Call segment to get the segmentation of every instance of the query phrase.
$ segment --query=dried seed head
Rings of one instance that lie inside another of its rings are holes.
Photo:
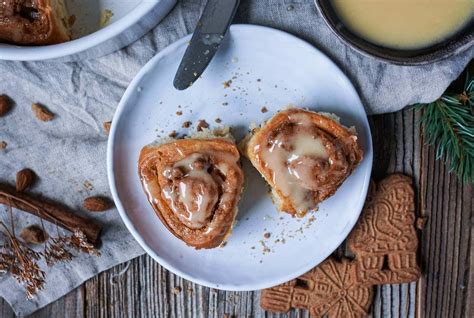
[[[51,112],[44,106],[37,103],[33,103],[32,106],[32,110],[37,118],[42,121],[47,122],[45,121],[50,121],[54,119],[54,114]]]
[[[93,212],[101,212],[109,209],[112,208],[113,204],[109,198],[98,196],[93,196],[95,197],[90,197],[85,199],[83,205],[86,210]]]
[[[26,243],[33,244],[41,244],[43,243],[47,240],[48,236],[46,232],[40,226],[36,225],[30,225],[22,230],[20,234],[20,236]]]
[[[0,117],[4,116],[10,109],[11,103],[9,98],[5,95],[0,95]]]
[[[19,192],[24,191],[25,189],[33,184],[36,178],[36,175],[33,170],[26,168],[17,172],[16,177],[16,190]]]

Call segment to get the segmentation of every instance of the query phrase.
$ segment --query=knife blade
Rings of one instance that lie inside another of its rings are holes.
[[[203,73],[218,50],[228,30],[238,8],[240,0],[208,0],[187,49],[179,66],[173,83],[175,88],[179,90],[183,90],[191,86]]]

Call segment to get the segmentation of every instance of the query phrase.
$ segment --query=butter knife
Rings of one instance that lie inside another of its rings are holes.
[[[237,10],[240,0],[208,0],[201,17],[194,32],[190,43],[179,66],[173,83],[175,88],[179,90],[183,90],[191,86],[203,73],[218,50],[228,30]]]

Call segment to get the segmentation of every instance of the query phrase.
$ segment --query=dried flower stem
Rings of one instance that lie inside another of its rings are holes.
[[[6,198],[6,200],[0,202],[6,204],[11,225],[11,231],[4,222],[0,220],[0,230],[6,238],[6,242],[0,246],[2,250],[0,253],[0,271],[5,272],[10,272],[13,277],[20,283],[25,284],[27,297],[31,299],[44,287],[45,281],[45,272],[40,269],[38,262],[43,257],[48,266],[52,266],[59,262],[69,262],[74,256],[68,249],[72,248],[91,255],[99,256],[100,252],[89,242],[87,237],[81,229],[77,228],[72,229],[72,235],[68,237],[61,236],[55,216],[48,210],[36,205],[30,201],[8,192],[0,191],[0,198]],[[13,207],[17,207],[19,202],[28,209],[27,211],[39,217],[43,231],[45,231],[43,219],[54,221],[58,236],[54,238],[49,238],[44,244],[44,253],[37,252],[29,247],[23,242],[17,239],[15,232],[15,228],[13,216]]]

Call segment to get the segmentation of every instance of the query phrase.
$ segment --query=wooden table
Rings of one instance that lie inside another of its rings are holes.
[[[474,317],[474,271],[469,270],[474,266],[473,213],[473,188],[459,182],[440,161],[436,161],[433,147],[424,146],[419,123],[419,114],[411,108],[395,113],[370,117],[375,151],[373,176],[376,181],[393,172],[401,172],[412,176],[416,187],[418,214],[427,217],[427,223],[420,237],[420,261],[424,274],[419,283],[379,286],[374,300],[373,311],[375,317],[403,317],[415,315],[419,317]],[[122,264],[92,279],[68,295],[34,314],[33,317],[221,317],[227,314],[242,317],[280,317],[263,311],[259,308],[259,292],[224,292],[195,285],[170,273],[147,256],[142,256],[130,262],[129,270],[114,281],[114,276],[123,270],[126,265]],[[8,305],[0,299],[0,317],[8,318],[14,316]],[[297,310],[290,312],[289,317],[309,317],[306,311]]]

